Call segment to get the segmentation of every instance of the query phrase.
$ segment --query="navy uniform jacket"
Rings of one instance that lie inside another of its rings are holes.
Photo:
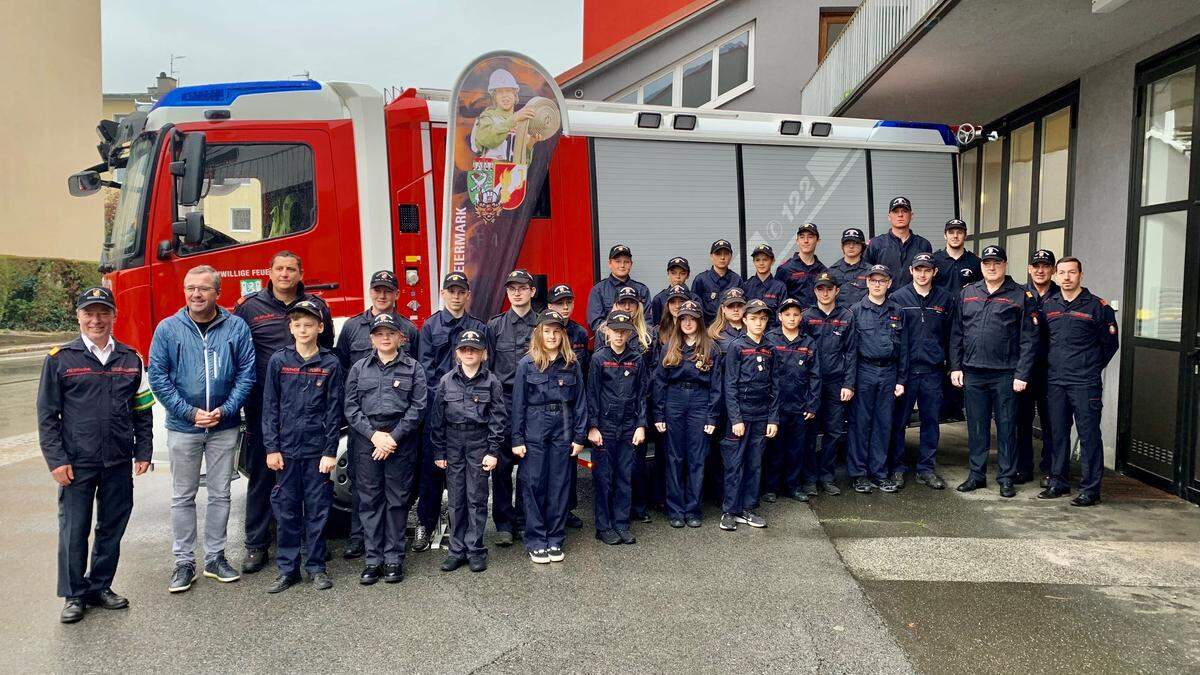
[[[839,306],[827,314],[815,305],[804,310],[801,320],[801,330],[815,341],[820,362],[821,376],[824,382],[830,384],[842,383],[848,370],[848,356],[857,349],[856,334],[851,328],[853,317],[849,309]]]
[[[943,288],[957,298],[961,288],[969,284],[982,280],[981,261],[975,253],[965,249],[962,255],[957,259],[951,258],[945,249],[940,249],[933,253],[933,261],[938,271],[934,279],[934,285]]]
[[[731,269],[727,269],[725,276],[720,276],[710,268],[699,273],[693,281],[691,289],[693,294],[698,296],[706,322],[711,323],[720,309],[720,300],[725,291],[734,287],[740,287],[743,280],[741,275]]]
[[[772,325],[778,323],[776,312],[779,303],[788,297],[786,283],[773,276],[769,276],[766,281],[761,280],[756,273],[744,280],[742,286],[747,301],[754,299],[760,299],[770,308],[770,321]]]
[[[363,313],[347,319],[338,335],[335,348],[335,353],[343,368],[343,375],[356,362],[370,355],[374,350],[370,338],[370,325],[374,315],[369,308]],[[393,312],[397,327],[404,337],[400,347],[410,355],[417,355],[419,340],[417,327],[408,319]]]
[[[441,378],[435,389],[428,419],[435,460],[446,460],[447,435],[446,424],[462,425],[466,424],[488,429],[485,455],[498,458],[506,437],[508,417],[502,385],[497,377],[482,364],[474,377],[468,378],[459,365]]]
[[[643,352],[626,345],[624,351],[618,356],[610,346],[601,347],[591,357],[590,375],[586,387],[587,393],[588,427],[625,433],[647,425],[647,397],[649,390],[648,362]]]
[[[512,385],[518,361],[528,352],[531,334],[537,325],[537,313],[532,308],[522,317],[510,309],[488,320],[486,337],[489,355],[488,367],[501,383],[507,396],[511,397]]]
[[[447,310],[441,309],[427,319],[419,331],[417,360],[424,369],[425,380],[431,392],[443,375],[451,370],[455,365],[454,354],[460,334],[466,330],[478,331],[486,343],[490,342],[490,336],[487,328],[483,322],[467,313],[457,319]]]
[[[765,334],[760,342],[756,343],[747,335],[741,335],[730,343],[725,355],[723,379],[726,411],[731,424],[764,420],[769,424],[778,424],[779,414],[778,382],[774,374],[774,359],[772,347]]]
[[[519,361],[514,383],[512,425],[512,447],[525,446],[530,430],[527,423],[530,417],[530,408],[551,405],[561,405],[562,441],[582,445],[586,443],[588,417],[586,396],[579,361],[567,367],[561,356],[548,365],[545,371],[537,371],[531,355],[527,355]]]
[[[904,243],[889,230],[871,239],[863,256],[869,264],[882,264],[888,267],[894,279],[889,293],[911,284],[912,280],[909,270],[913,259],[918,253],[933,253],[930,241],[910,230],[910,237]]]
[[[795,340],[788,340],[780,327],[767,332],[766,338],[772,347],[775,359],[774,373],[778,381],[779,408],[781,413],[792,415],[807,413],[815,414],[819,411],[821,390],[821,375],[819,358],[815,341],[801,329]]]
[[[657,326],[661,321],[663,314],[667,311],[666,307],[669,293],[669,287],[660,291],[655,295],[650,304],[648,314],[648,321]],[[700,298],[694,291],[688,290],[689,299],[701,303]]]
[[[607,318],[613,306],[617,289],[623,286],[629,286],[635,289],[642,306],[646,307],[650,300],[649,288],[645,285],[630,277],[623,281],[610,274],[595,285],[589,293],[587,303],[586,316],[589,328],[594,331],[599,323]]]
[[[1053,281],[1051,281],[1045,295],[1039,293],[1032,281],[1028,281],[1024,286],[1028,296],[1032,301],[1038,314],[1037,349],[1034,367],[1031,377],[1033,382],[1043,384],[1046,380],[1048,366],[1047,361],[1049,346],[1049,335],[1046,329],[1045,317],[1043,307],[1046,300],[1060,292],[1058,285]]]
[[[114,340],[113,351],[103,366],[79,338],[49,351],[43,366],[37,398],[37,411],[40,447],[50,470],[69,464],[78,467],[112,467],[131,460],[150,461],[152,456],[152,399],[138,400],[142,376],[142,361],[133,349]]]
[[[703,366],[696,364],[696,346],[690,346],[685,343],[682,348],[681,363],[672,367],[663,366],[660,357],[655,365],[652,402],[654,407],[653,419],[666,422],[667,416],[666,402],[668,387],[693,387],[708,391],[707,419],[704,424],[715,426],[721,418],[722,395],[723,363],[719,351],[715,349],[705,358]]]
[[[855,390],[858,364],[869,361],[884,362],[894,362],[897,368],[897,383],[903,384],[907,381],[910,356],[909,334],[905,326],[904,317],[897,303],[891,298],[887,298],[881,306],[876,304],[866,297],[851,309],[853,318],[852,325],[857,348],[848,354],[846,379],[843,387]]]
[[[327,348],[334,348],[334,328],[330,311],[322,299],[306,292],[302,283],[298,284],[296,298],[288,305],[278,300],[272,293],[272,286],[269,281],[265,288],[238,299],[234,314],[244,320],[250,329],[255,349],[256,390],[260,391],[265,379],[267,365],[274,353],[294,343],[294,339],[290,332],[287,313],[298,301],[307,300],[314,302],[321,308],[323,329],[318,339],[319,346]]]
[[[321,347],[315,357],[306,361],[292,345],[277,352],[269,359],[263,395],[262,436],[266,453],[279,452],[288,458],[307,459],[322,457],[336,457],[341,427],[344,399],[344,372],[338,359],[332,351]]]
[[[1047,298],[1043,305],[1043,316],[1046,330],[1049,334],[1049,362],[1048,383],[1068,386],[1100,384],[1102,371],[1118,350],[1118,333],[1115,314],[1106,301],[1090,293],[1085,287],[1076,298],[1069,302],[1059,294]]]
[[[567,337],[571,348],[575,355],[577,361],[580,365],[582,374],[586,380],[589,375],[589,363],[590,359],[589,340],[589,335],[587,331],[583,326],[572,320],[568,319],[567,332]]]
[[[786,284],[788,297],[796,299],[805,308],[816,305],[814,286],[817,276],[828,269],[815,255],[813,265],[804,264],[797,253],[787,261],[781,264],[776,268],[775,277]]]
[[[909,374],[944,373],[948,357],[951,323],[955,316],[953,295],[943,289],[933,285],[927,295],[921,296],[911,284],[891,294],[891,300],[896,303],[903,314],[905,327],[909,332],[910,359]]]
[[[1025,382],[1030,381],[1037,349],[1038,331],[1036,305],[1028,293],[1007,275],[995,293],[989,293],[985,281],[980,281],[962,288],[957,310],[961,318],[952,321],[949,359],[951,372],[968,368],[996,370],[1015,370],[1014,377]]]
[[[411,357],[402,351],[389,364],[383,364],[375,353],[353,365],[345,381],[345,415],[351,427],[368,440],[376,430],[387,430],[399,444],[419,428],[427,404],[428,390],[423,368]]]
[[[727,351],[731,342],[744,335],[744,329],[739,329],[728,323],[717,336],[716,341],[718,347],[723,357]]]
[[[846,262],[844,258],[829,266],[828,270],[840,286],[836,302],[837,306],[849,308],[858,303],[867,293],[866,283],[868,272],[871,266],[861,257],[857,263],[852,265]]]

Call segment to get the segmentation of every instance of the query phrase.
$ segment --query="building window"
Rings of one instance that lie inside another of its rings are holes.
[[[614,102],[634,104],[702,108],[713,108],[721,105],[753,88],[753,52],[754,28],[753,24],[737,29],[609,99]]]
[[[818,65],[824,60],[829,50],[835,43],[851,20],[855,10],[833,9],[823,9],[820,14],[818,48]]]
[[[968,224],[968,239],[972,250],[978,251],[990,244],[1005,246],[1009,258],[1009,272],[1018,282],[1026,278],[1026,262],[1034,250],[1045,247],[1060,258],[1070,252],[1070,190],[1072,170],[1073,121],[1077,98],[1077,87],[1072,85],[984,127],[999,134],[996,140],[982,140],[960,153],[960,214]]]

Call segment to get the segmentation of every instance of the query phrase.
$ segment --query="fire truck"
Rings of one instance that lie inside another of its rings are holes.
[[[104,284],[113,290],[120,308],[115,336],[146,355],[155,325],[183,305],[181,281],[187,270],[202,263],[216,268],[222,278],[221,304],[232,308],[240,296],[264,287],[271,254],[284,248],[302,256],[306,289],[324,298],[337,321],[365,310],[369,277],[377,269],[393,269],[401,281],[398,309],[418,324],[438,308],[448,91],[409,89],[389,102],[374,88],[357,83],[284,80],[179,87],[162,97],[149,112],[100,126],[102,163],[69,177],[71,194],[88,196],[107,186],[120,188],[118,207],[100,253]],[[655,288],[664,286],[667,259],[686,256],[696,272],[705,267],[711,241],[724,238],[736,244],[734,269],[747,270],[747,251],[762,242],[773,245],[781,261],[792,254],[797,225],[814,221],[824,234],[817,254],[828,263],[840,258],[840,231],[854,225],[873,235],[886,231],[888,199],[904,194],[914,203],[914,230],[939,242],[944,221],[957,215],[956,144],[952,129],[941,125],[567,100],[571,136],[560,139],[522,246],[517,264],[534,274],[540,298],[549,286],[567,282],[577,292],[576,319],[583,323],[587,290],[606,273],[606,253],[615,242],[629,245],[634,253],[634,277]]]

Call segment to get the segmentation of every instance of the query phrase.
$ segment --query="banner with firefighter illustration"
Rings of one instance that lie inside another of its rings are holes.
[[[515,265],[533,209],[549,171],[549,163],[561,135],[568,133],[563,97],[553,77],[531,58],[512,52],[491,52],[476,59],[461,73],[451,96],[447,143],[447,167],[444,216],[441,245],[441,275],[454,271],[465,272],[472,287],[471,313],[485,318],[499,312],[504,302],[503,280]]]

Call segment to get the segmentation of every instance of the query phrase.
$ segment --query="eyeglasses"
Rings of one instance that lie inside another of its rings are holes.
[[[190,285],[184,287],[185,292],[190,294],[195,292],[208,293],[215,291],[215,287],[211,286],[198,286]]]
[[[883,278],[868,278],[867,282],[871,284],[880,284],[880,285],[888,283],[891,279]]]

